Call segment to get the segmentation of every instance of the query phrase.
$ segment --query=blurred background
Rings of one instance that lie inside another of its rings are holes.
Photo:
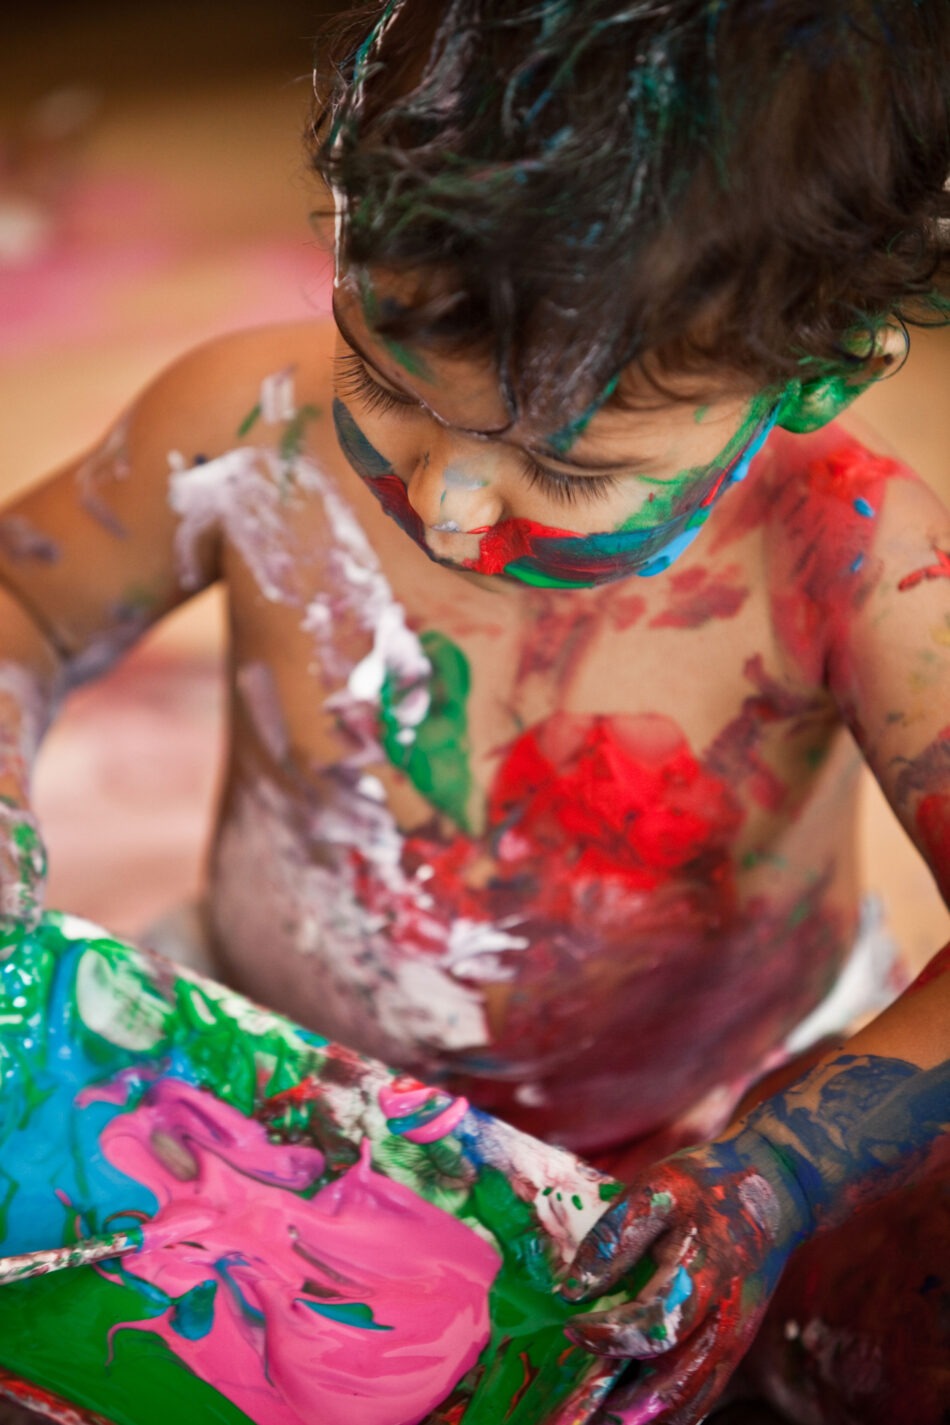
[[[0,60],[0,493],[5,497],[96,440],[146,380],[189,345],[227,329],[326,311],[329,262],[312,237],[307,217],[316,199],[300,144],[309,103],[312,41],[318,17],[336,8],[329,0],[155,0],[132,6],[125,0],[47,0],[6,9]],[[39,767],[37,799],[51,854],[50,901],[130,935],[197,889],[221,754],[221,604],[215,593],[191,602],[103,683],[78,691],[47,741]],[[950,500],[950,333],[917,334],[905,369],[861,401],[860,415]],[[915,963],[931,954],[950,935],[950,921],[929,876],[875,789],[868,783],[864,831],[867,883],[884,895],[895,931]]]

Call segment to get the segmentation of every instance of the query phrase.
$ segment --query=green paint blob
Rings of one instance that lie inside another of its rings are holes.
[[[28,1376],[39,1385],[107,1417],[118,1425],[167,1425],[168,1419],[199,1420],[205,1425],[250,1425],[249,1418],[215,1389],[187,1371],[158,1335],[142,1330],[120,1330],[112,1337],[112,1358],[107,1363],[105,1343],[114,1321],[147,1321],[153,1312],[138,1292],[105,1279],[91,1268],[85,1267],[2,1287],[0,1291],[0,1366]]]
[[[791,382],[786,391],[778,417],[778,425],[791,433],[804,434],[816,431],[833,421],[877,380],[877,375],[861,382],[852,375],[834,374],[813,382]]]
[[[574,581],[558,579],[534,568],[523,566],[516,562],[506,566],[504,571],[505,575],[522,583],[533,587],[559,589],[580,589],[589,587],[588,583],[583,580]]]
[[[381,742],[388,760],[407,775],[411,783],[434,807],[448,815],[461,830],[470,830],[468,806],[472,790],[467,714],[467,704],[471,683],[469,664],[463,652],[445,636],[435,631],[426,631],[419,640],[431,667],[427,685],[430,706],[422,723],[409,730],[398,714],[407,696],[418,688],[399,688],[394,677],[388,673],[381,694]]]

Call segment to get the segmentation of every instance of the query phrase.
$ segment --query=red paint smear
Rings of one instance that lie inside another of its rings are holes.
[[[924,797],[917,808],[916,823],[919,835],[929,862],[942,888],[950,887],[950,795],[936,791]]]
[[[816,703],[795,691],[791,691],[766,673],[762,656],[758,654],[746,661],[743,672],[756,691],[744,700],[739,714],[727,725],[710,746],[706,754],[707,766],[734,788],[744,787],[755,802],[766,810],[775,813],[781,812],[788,795],[788,787],[761,757],[759,749],[765,730],[777,722],[808,718]]]
[[[934,552],[937,557],[937,563],[920,569],[908,575],[898,583],[898,591],[903,592],[908,591],[925,581],[943,578],[950,578],[950,554],[935,547]]]
[[[729,789],[697,762],[680,730],[666,717],[643,715],[627,723],[601,716],[588,718],[560,714],[519,738],[496,777],[489,799],[490,825],[504,828],[498,849],[503,860],[518,860],[530,846],[531,857],[548,850],[562,859],[566,847],[577,874],[623,875],[647,887],[694,860],[699,849],[713,842],[723,846],[741,822],[741,813]]]
[[[506,978],[487,987],[490,1041],[474,1065],[463,1053],[454,1074],[445,1054],[429,1054],[424,1045],[405,1067],[425,1078],[437,1073],[445,1086],[541,1137],[569,1130],[586,1147],[649,1132],[695,1103],[714,1081],[740,1080],[820,998],[849,930],[828,906],[825,875],[790,904],[755,898],[739,907],[733,845],[746,815],[730,768],[694,754],[678,725],[659,715],[598,716],[559,712],[531,727],[505,750],[489,794],[485,834],[471,838],[436,817],[402,842],[401,871],[411,881],[424,870],[426,898],[397,889],[358,846],[347,851],[357,901],[409,955],[444,958],[448,927],[462,919],[504,927],[524,944],[498,953]],[[528,1062],[545,1086],[546,1102],[529,1108],[515,1098],[511,1067]],[[681,1034],[659,1006],[678,1005],[677,1023],[690,1025],[700,1052],[683,1055]],[[791,909],[796,913],[794,965],[776,961],[774,946],[787,938]],[[611,1085],[604,1082],[605,1055],[614,1069]],[[769,704],[769,716],[782,716],[781,706]]]
[[[669,628],[692,629],[700,627],[714,619],[735,617],[749,596],[749,589],[737,582],[741,572],[738,565],[732,565],[718,574],[712,574],[702,565],[668,575],[669,604],[666,609],[651,620],[649,626],[653,628]]]
[[[466,566],[488,575],[501,574],[512,563],[518,560],[535,557],[535,543],[540,538],[559,538],[580,542],[581,538],[576,531],[568,531],[520,518],[511,518],[493,525],[474,529],[470,533],[481,537],[480,551],[477,561],[466,561]]]
[[[877,521],[864,517],[854,505],[857,500],[880,510],[888,480],[911,477],[910,472],[893,460],[872,454],[856,441],[833,428],[823,439],[808,445],[819,453],[803,466],[793,458],[774,472],[768,518],[774,532],[768,547],[770,593],[777,633],[810,682],[831,687],[845,709],[853,702],[854,675],[849,646],[851,623],[870,595],[877,573],[872,557]]]
[[[609,613],[613,627],[618,631],[625,631],[637,623],[645,613],[647,608],[647,601],[643,596],[636,594],[613,594],[609,609]]]
[[[527,1351],[520,1351],[519,1356],[523,1371],[523,1381],[513,1394],[504,1420],[510,1419],[538,1374],[538,1369],[531,1366],[529,1355]]]
[[[950,973],[950,944],[948,944],[929,962],[915,980],[907,993],[912,993],[923,988]]]

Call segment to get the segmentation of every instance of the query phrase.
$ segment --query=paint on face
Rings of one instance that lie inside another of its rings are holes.
[[[434,555],[427,545],[424,524],[411,505],[406,488],[382,454],[375,449],[343,402],[336,398],[333,409],[336,429],[342,452],[385,510],[431,559],[448,567],[462,567],[481,574],[500,575],[537,587],[590,588],[633,574],[646,578],[664,571],[692,544],[726,490],[743,479],[775,424],[776,410],[768,402],[756,401],[746,423],[718,460],[707,467],[688,470],[669,482],[652,481],[654,499],[614,532],[584,535],[520,518],[505,519],[488,528],[469,531],[481,537],[478,557],[457,563]]]
[[[394,307],[397,315],[400,309],[399,304],[389,297],[380,301],[369,274],[364,267],[359,270],[358,283],[364,318],[369,329],[375,333],[377,338],[394,361],[411,376],[419,380],[433,381],[433,373],[421,353],[417,349],[377,332],[378,322],[390,315],[389,306]]]

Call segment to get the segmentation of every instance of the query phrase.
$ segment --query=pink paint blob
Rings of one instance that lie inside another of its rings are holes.
[[[412,1142],[420,1144],[433,1143],[445,1137],[455,1129],[464,1117],[469,1107],[468,1099],[454,1096],[422,1084],[410,1076],[402,1075],[379,1088],[378,1099],[381,1110],[390,1122],[392,1131]]]
[[[207,1322],[184,1335],[175,1305],[149,1321],[125,1323],[116,1328],[154,1331],[180,1360],[261,1425],[419,1425],[476,1362],[489,1337],[488,1292],[501,1263],[497,1251],[467,1226],[372,1170],[366,1141],[358,1163],[310,1199],[299,1196],[325,1168],[322,1154],[312,1147],[270,1142],[263,1126],[187,1083],[165,1078],[152,1086],[139,1106],[109,1123],[102,1135],[103,1150],[118,1169],[147,1184],[160,1203],[144,1249],[125,1260],[126,1272],[177,1299],[205,1283],[214,1283],[214,1307]]]

